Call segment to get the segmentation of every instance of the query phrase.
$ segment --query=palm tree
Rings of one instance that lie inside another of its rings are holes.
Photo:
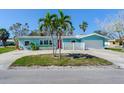
[[[71,19],[70,16],[66,15],[63,15],[65,14],[61,11],[63,10],[59,10],[59,15],[60,15],[58,19],[58,27],[57,31],[58,35],[57,33],[58,37],[58,44],[59,48],[58,46],[59,50],[59,59],[61,59],[61,43],[62,39],[61,41],[62,32],[63,33],[67,31],[70,31],[68,30],[73,28],[71,27],[73,27],[71,22],[70,19]]]
[[[44,18],[40,18],[39,20],[40,26],[39,27],[40,31],[47,31],[47,35],[51,36],[52,42],[53,54],[54,56],[54,48],[55,44],[54,46],[54,40],[53,36],[54,32],[54,24],[53,23],[56,16],[56,14],[52,14],[52,15],[48,12]]]
[[[88,26],[88,23],[84,21],[83,20],[82,24],[79,25],[80,29],[84,30],[82,31],[85,32]]]

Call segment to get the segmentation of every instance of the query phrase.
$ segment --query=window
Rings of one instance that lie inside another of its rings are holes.
[[[72,40],[74,41],[70,41],[73,43],[75,43],[75,40]]]
[[[115,42],[112,43],[115,44]]]
[[[43,41],[41,39],[40,41],[40,45],[43,45]]]
[[[44,40],[44,45],[48,45],[48,40]]]
[[[25,46],[27,46],[31,43],[29,41],[25,41]]]
[[[52,41],[50,39],[49,44],[52,45]]]

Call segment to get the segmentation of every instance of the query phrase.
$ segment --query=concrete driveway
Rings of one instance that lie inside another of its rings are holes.
[[[122,67],[120,68],[124,68],[124,53],[111,51],[112,50],[87,50],[85,51],[81,50],[83,51],[78,50],[80,51],[76,50],[78,51],[73,50],[75,51],[71,50],[63,50],[62,53],[84,53],[93,55],[104,59],[108,60],[116,65]],[[0,54],[0,69],[4,70],[8,69],[8,68],[13,62],[19,58],[23,57],[24,56],[32,55],[43,54],[48,54],[52,53],[52,50],[48,50],[32,51],[27,51],[29,50],[25,51],[27,50],[23,51],[25,50],[21,51],[16,51],[18,50],[6,53]]]
[[[4,70],[8,69],[8,68],[13,62],[19,58],[30,55],[44,54],[48,54],[53,52],[51,51],[46,51],[48,50],[44,51],[30,51],[26,50],[22,51],[15,50],[17,51],[14,51],[6,53],[0,54],[0,70]]]
[[[99,49],[101,50],[98,49],[96,50],[88,50],[87,53],[93,55],[107,60],[120,67],[120,68],[124,68],[124,53],[122,52],[117,52],[109,50],[106,50],[102,49],[104,50]]]

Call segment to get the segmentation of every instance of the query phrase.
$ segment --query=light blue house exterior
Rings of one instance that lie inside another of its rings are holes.
[[[104,36],[94,33],[92,34],[86,35],[70,36],[62,36],[62,49],[67,50],[77,50],[92,49],[101,49],[105,48],[106,45],[105,44],[108,40],[108,38]],[[52,49],[52,41],[50,36],[23,36],[18,38],[19,42],[19,45],[20,49],[31,49],[30,43],[33,43],[41,49]],[[57,40],[55,36],[54,39],[54,45],[57,49]]]

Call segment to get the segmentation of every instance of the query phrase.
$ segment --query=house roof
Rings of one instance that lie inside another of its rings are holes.
[[[96,36],[102,37],[108,39],[110,39],[108,37],[95,33],[91,33],[93,34],[84,35],[81,37],[80,38],[88,37],[94,35],[98,35]]]
[[[78,39],[88,37],[94,35],[98,35],[96,36],[102,37],[106,39],[110,39],[107,37],[96,33],[92,33],[92,34],[85,35],[81,35],[71,36],[62,36],[62,38],[77,38]],[[52,38],[49,36],[23,36],[19,37],[19,39],[24,38]],[[55,37],[57,36],[52,36]]]
[[[52,38],[49,36],[23,36],[19,37],[19,39],[24,38]],[[62,38],[76,38],[78,37],[72,36],[62,36]],[[55,37],[57,36],[52,36]]]
[[[115,39],[111,39],[107,41],[113,42],[117,40]]]

